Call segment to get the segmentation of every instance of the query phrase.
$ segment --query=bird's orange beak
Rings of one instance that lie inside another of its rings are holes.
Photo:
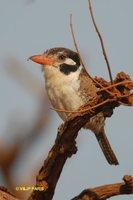
[[[39,64],[46,65],[53,65],[55,62],[55,60],[50,57],[49,57],[45,54],[41,54],[43,55],[37,55],[31,56],[28,60],[30,59],[31,60],[34,62],[35,62]]]

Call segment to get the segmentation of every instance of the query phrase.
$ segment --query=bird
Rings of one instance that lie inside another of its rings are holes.
[[[45,85],[48,96],[51,102],[52,106],[58,110],[57,112],[64,122],[68,116],[68,112],[59,112],[59,110],[66,110],[73,111],[77,110],[81,106],[82,106],[90,100],[95,97],[96,97],[98,89],[92,80],[89,76],[86,70],[82,65],[80,57],[78,53],[70,49],[62,47],[57,47],[55,48],[51,48],[47,50],[42,54],[31,56],[29,59],[37,63],[42,65],[42,70],[44,71]],[[105,133],[105,118],[102,111],[96,115],[92,117],[88,121],[85,125],[84,128],[92,131],[96,137],[97,140],[106,159],[110,165],[118,165],[119,163]]]

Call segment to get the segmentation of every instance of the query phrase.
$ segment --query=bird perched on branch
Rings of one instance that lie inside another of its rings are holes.
[[[69,110],[73,111],[78,109],[81,106],[97,95],[98,88],[96,87],[94,83],[90,78],[81,63],[79,55],[75,52],[69,49],[64,48],[53,48],[48,50],[41,55],[36,55],[29,58],[33,61],[42,65],[43,65],[45,79],[46,85],[46,89],[50,100],[54,108],[58,109]],[[105,124],[105,120],[102,111],[95,116],[90,119],[87,123],[84,128],[90,129],[94,133],[99,144],[109,164],[114,165],[119,165],[118,161],[113,151],[105,134],[104,128]],[[65,121],[67,117],[68,113],[64,112],[58,112],[61,118]]]

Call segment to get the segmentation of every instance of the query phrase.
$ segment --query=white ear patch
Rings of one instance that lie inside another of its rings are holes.
[[[70,65],[76,65],[76,61],[75,63],[71,58],[66,58],[65,62],[63,63]]]

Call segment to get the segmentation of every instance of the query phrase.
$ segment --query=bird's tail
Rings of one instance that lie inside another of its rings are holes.
[[[104,129],[104,128],[97,134],[95,134],[98,142],[105,156],[105,157],[110,165],[118,165],[119,163],[112,149],[107,137],[106,136]]]

